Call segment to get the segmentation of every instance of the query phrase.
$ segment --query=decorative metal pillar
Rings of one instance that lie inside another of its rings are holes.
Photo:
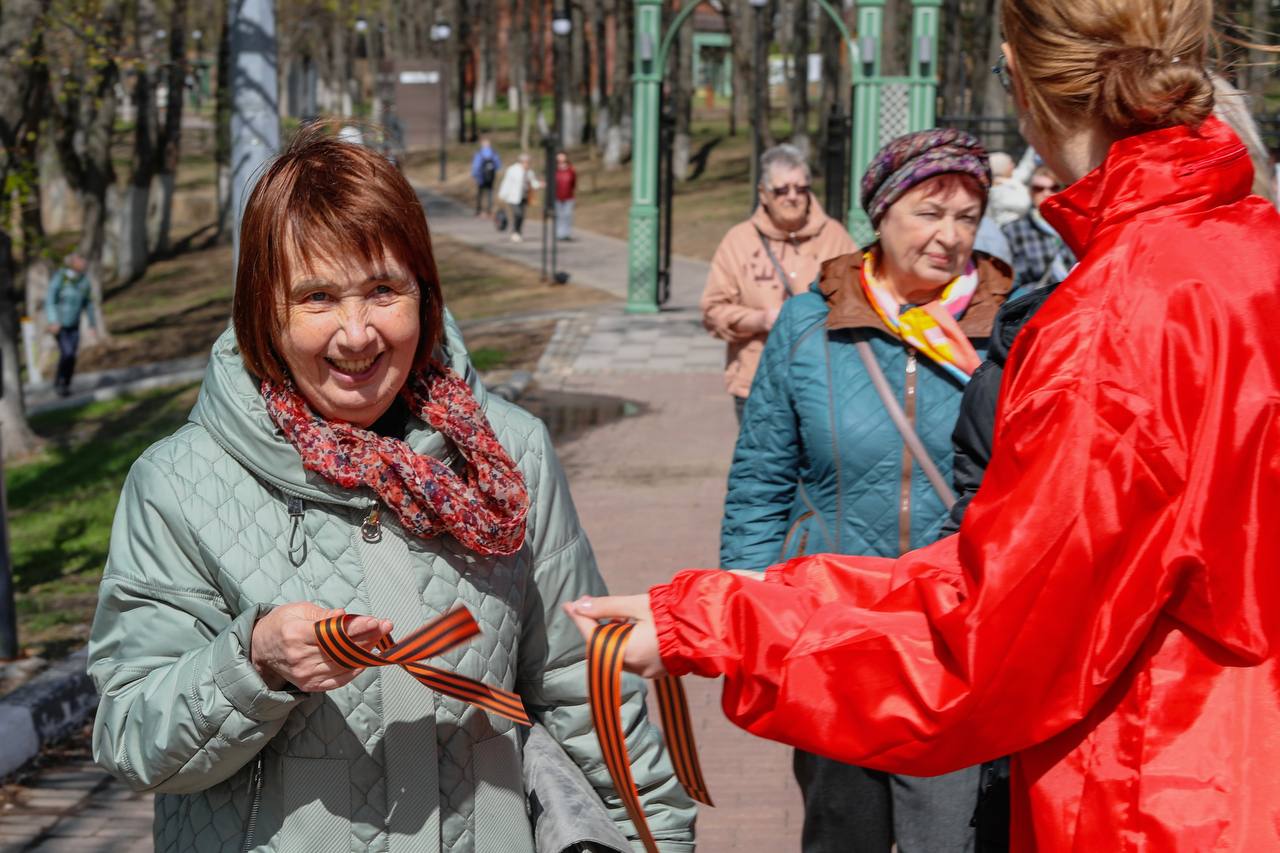
[[[858,9],[857,59],[854,65],[854,109],[849,231],[861,246],[874,240],[874,232],[861,206],[857,183],[880,147],[902,133],[932,128],[935,124],[938,54],[937,36],[942,0],[912,0],[913,18],[910,67],[905,77],[887,77],[883,75],[882,56],[885,0],[861,0]]]
[[[939,19],[943,0],[913,0],[913,32],[910,75],[914,79],[911,85],[909,101],[910,125],[912,130],[933,128],[936,123],[938,48]]]
[[[659,60],[662,18],[662,0],[633,0],[635,11],[635,66],[633,74],[632,199],[629,221],[629,255],[627,313],[657,313],[658,237],[657,180],[659,113],[663,64]]]
[[[858,57],[853,70],[854,88],[853,136],[852,145],[850,203],[847,220],[849,232],[861,247],[874,240],[874,230],[861,205],[859,181],[880,145],[880,122],[882,59],[882,35],[885,0],[862,0],[858,7]]]

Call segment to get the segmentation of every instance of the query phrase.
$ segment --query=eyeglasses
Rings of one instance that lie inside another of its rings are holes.
[[[1001,54],[995,65],[991,69],[992,72],[999,80],[1006,93],[1012,94],[1013,90],[1012,82],[1008,70],[1006,57],[1002,51]]]
[[[1065,187],[1060,184],[1041,184],[1033,183],[1030,188],[1032,193],[1042,193],[1040,192],[1056,193],[1061,192]]]
[[[811,185],[805,184],[790,184],[777,187],[771,187],[767,189],[774,197],[782,197],[794,193],[802,197],[807,196],[811,189]]]

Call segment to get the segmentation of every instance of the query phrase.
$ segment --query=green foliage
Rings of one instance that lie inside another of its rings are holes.
[[[23,644],[39,644],[65,637],[65,626],[85,624],[89,618],[107,551],[110,529],[123,480],[135,459],[150,445],[183,424],[194,399],[195,386],[161,390],[32,417],[33,428],[50,440],[50,447],[36,458],[6,469],[11,547]]]
[[[495,347],[480,347],[470,352],[471,359],[477,371],[483,372],[501,367],[508,360],[509,354],[505,351]]]

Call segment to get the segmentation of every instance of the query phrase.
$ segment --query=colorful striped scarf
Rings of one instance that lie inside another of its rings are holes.
[[[963,273],[944,287],[938,297],[924,305],[902,305],[888,288],[877,280],[875,269],[876,258],[873,249],[863,254],[861,284],[869,302],[889,331],[896,335],[907,345],[920,351],[965,384],[982,361],[957,322],[969,305],[978,286],[979,274],[971,258]]]

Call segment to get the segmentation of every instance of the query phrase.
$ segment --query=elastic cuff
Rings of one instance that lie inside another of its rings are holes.
[[[671,610],[671,603],[676,593],[671,584],[662,584],[649,588],[649,601],[658,641],[658,649],[665,668],[670,675],[678,677],[690,673],[691,667],[685,662],[682,646],[680,642],[675,618]]]
[[[238,712],[256,722],[266,722],[284,717],[308,694],[273,690],[266,685],[250,658],[251,637],[255,622],[273,608],[266,605],[258,605],[240,614],[226,630],[215,639],[212,659],[214,681],[227,699]]]

